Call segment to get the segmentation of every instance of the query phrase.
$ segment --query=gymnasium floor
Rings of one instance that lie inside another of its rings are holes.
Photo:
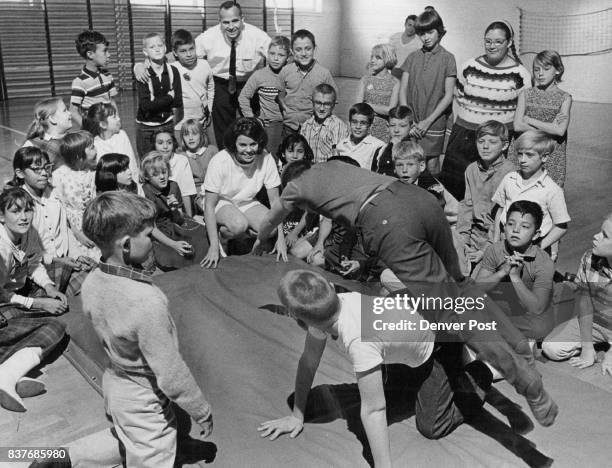
[[[612,174],[612,135],[609,130],[612,117],[612,105],[594,104],[576,102],[573,107],[568,146],[568,179],[566,185],[566,197],[572,221],[569,232],[561,244],[557,270],[574,272],[580,255],[591,245],[592,236],[599,228],[603,216],[612,211],[612,193],[610,181]],[[28,401],[30,411],[24,414],[8,413],[0,408],[0,439],[7,444],[35,446],[64,444],[102,429],[106,426],[101,399],[68,362],[64,357],[44,369],[43,379],[47,384],[50,393]],[[0,103],[0,183],[12,177],[11,159],[14,152],[24,139],[24,134],[31,118],[33,105],[36,100],[15,100]],[[580,372],[562,364],[556,366],[560,370],[607,391],[612,391],[612,380],[598,375],[596,367]],[[358,80],[343,78],[337,78],[341,93],[335,113],[346,119]],[[132,92],[122,92],[118,101],[124,129],[133,137],[133,119],[136,106]]]

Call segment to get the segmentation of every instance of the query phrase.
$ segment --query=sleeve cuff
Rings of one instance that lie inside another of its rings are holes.
[[[32,305],[33,305],[34,299],[32,298],[23,296],[18,294],[14,294],[10,299],[10,302],[16,304],[20,305],[27,309],[31,309]]]

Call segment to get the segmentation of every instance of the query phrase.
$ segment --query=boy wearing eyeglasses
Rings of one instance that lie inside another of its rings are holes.
[[[365,103],[356,103],[349,110],[349,121],[350,135],[339,142],[336,148],[338,155],[351,157],[359,163],[360,167],[371,170],[373,162],[382,147],[386,144],[374,136],[370,135],[370,131],[375,115],[374,111],[370,105]]]
[[[322,83],[315,87],[312,97],[313,107],[313,116],[304,122],[301,127],[300,132],[306,139],[313,151],[315,163],[325,162],[334,155],[334,151],[339,142],[349,136],[349,129],[345,122],[337,116],[333,115],[333,111],[336,103],[337,96],[334,87],[326,83]]]

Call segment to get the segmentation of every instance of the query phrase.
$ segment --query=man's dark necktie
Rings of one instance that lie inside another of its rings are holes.
[[[236,92],[236,40],[232,38],[231,42],[231,46],[230,59],[229,69],[228,92],[233,96]]]

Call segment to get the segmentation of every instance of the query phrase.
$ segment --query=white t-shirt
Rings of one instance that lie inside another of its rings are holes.
[[[374,155],[379,148],[385,146],[384,142],[371,135],[368,135],[356,145],[351,141],[350,136],[343,139],[336,146],[336,150],[338,155],[351,157],[359,163],[362,168],[370,170],[371,168]]]
[[[112,135],[110,138],[105,140],[98,136],[94,137],[94,145],[97,151],[97,161],[106,154],[113,153],[123,154],[129,157],[129,166],[134,182],[139,183],[139,166],[132,147],[131,143],[127,134],[124,130],[120,130],[117,134]]]
[[[180,190],[183,197],[197,194],[197,190],[195,184],[192,171],[188,160],[186,156],[178,153],[173,153],[173,154],[169,161],[170,167],[170,174],[169,179],[176,182]]]
[[[192,118],[201,121],[204,115],[203,108],[207,108],[211,113],[214,96],[214,82],[211,68],[206,60],[198,59],[196,66],[192,69],[187,69],[177,61],[171,64],[179,71],[181,79],[184,117],[183,121]],[[181,127],[182,122],[177,125],[177,129]]]
[[[239,165],[226,150],[222,150],[213,157],[208,166],[202,190],[219,194],[220,199],[229,201],[237,205],[252,201],[264,185],[269,190],[280,186],[280,177],[273,157],[268,152],[261,156],[249,167]]]
[[[376,335],[369,335],[370,341],[362,341],[361,314],[362,294],[355,292],[337,294],[340,300],[340,311],[338,319],[338,343],[349,356],[355,372],[365,372],[383,363],[399,363],[415,368],[426,362],[433,352],[435,337],[433,332],[426,328],[422,330],[418,325],[414,331],[405,330],[404,341],[391,342],[385,340],[381,333]],[[322,331],[309,327],[309,333],[318,338],[322,339],[325,335]],[[417,312],[410,316],[412,321],[419,322],[422,318]],[[401,311],[402,315],[409,312]]]

